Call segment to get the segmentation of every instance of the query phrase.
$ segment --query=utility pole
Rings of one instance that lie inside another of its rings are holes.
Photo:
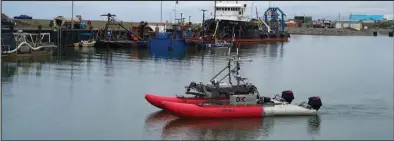
[[[189,23],[191,23],[191,16],[189,16]]]
[[[214,2],[214,20],[216,20],[216,0]]]
[[[162,16],[163,18],[162,9],[162,0],[161,2],[161,6],[160,4],[161,8],[160,6],[161,10],[160,15],[161,13],[160,21],[162,24]]]
[[[71,24],[71,28],[74,29],[74,1],[72,1],[72,11]]]
[[[254,3],[252,1],[251,12],[250,18],[252,19],[253,11]]]
[[[338,13],[338,22],[341,18],[340,13]]]
[[[176,23],[176,9],[171,10],[174,12],[174,23]]]
[[[181,23],[183,23],[183,14],[184,13],[180,12],[180,17],[181,15],[180,20],[181,18]]]
[[[203,29],[202,34],[203,38],[205,35],[205,28],[204,24],[205,18],[205,11],[208,11],[203,9],[201,10],[203,13],[202,27]]]
[[[175,21],[177,19],[176,6],[178,3],[178,1],[176,1],[175,6],[174,13],[175,11],[174,15],[175,13]]]

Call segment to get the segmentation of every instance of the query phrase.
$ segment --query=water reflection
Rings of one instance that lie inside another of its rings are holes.
[[[137,48],[134,48],[130,49],[130,58],[133,59],[138,59],[145,60],[150,57],[150,53],[149,50]]]
[[[11,63],[4,61],[1,64],[1,71],[2,79],[1,79],[3,83],[6,82],[11,81],[14,75],[16,75],[18,69],[18,65],[17,67],[16,63]]]
[[[156,136],[156,139],[160,138],[160,135],[152,135],[155,134],[160,134],[163,129],[163,126],[167,123],[175,119],[177,119],[177,117],[173,116],[165,111],[164,110],[160,110],[160,111],[155,112],[148,115],[145,119],[145,127],[144,125],[145,130],[144,134],[148,134],[146,138],[144,139],[148,139],[153,137],[151,136]]]
[[[257,118],[235,119],[181,119],[171,115],[165,111],[161,110],[147,116],[145,120],[145,128],[148,133],[157,130],[162,129],[162,133],[161,138],[168,140],[176,139],[193,140],[252,140],[263,139],[269,137],[272,130],[275,128],[274,123],[277,122],[282,124],[285,123],[289,126],[295,126],[294,124],[300,124],[307,126],[306,130],[312,136],[320,134],[320,128],[321,120],[319,116],[307,116],[285,117],[273,117]],[[283,127],[277,127],[278,130]]]
[[[258,138],[261,133],[267,133],[270,129],[272,124],[262,124],[267,121],[260,118],[251,118],[249,119],[209,119],[205,120],[193,119],[178,119],[168,122],[163,128],[162,139],[172,139],[179,138],[187,140],[254,140]],[[267,130],[260,130],[262,126]]]
[[[318,135],[320,134],[320,130],[321,120],[320,116],[311,116],[313,117],[309,117],[307,122],[308,124],[308,133],[310,133],[312,135]]]
[[[244,50],[250,52],[254,51],[254,52],[262,55],[262,57],[266,57],[271,58],[273,59],[278,58],[282,59],[284,56],[284,45],[288,43],[286,42],[266,42],[268,43],[254,44],[242,44],[241,47],[242,49],[246,49]]]
[[[52,60],[45,59],[41,59],[23,60],[13,60],[2,61],[1,66],[2,79],[2,83],[6,83],[13,80],[12,79],[12,78],[17,75],[18,75],[18,73],[26,75],[30,74],[31,70],[31,68],[35,68],[35,72],[34,75],[38,77],[41,76],[42,72],[43,64]]]
[[[152,50],[140,48],[125,48],[127,49],[119,48],[80,48],[78,47],[73,49],[73,51],[67,51],[67,58],[73,57],[74,58],[86,59],[86,61],[93,59],[97,59],[101,60],[106,64],[111,64],[113,60],[113,57],[116,57],[116,61],[120,60],[125,61],[123,57],[129,56],[128,57],[133,60],[147,60],[152,59],[157,60],[161,59],[182,60],[188,60],[197,58],[203,62],[204,58],[207,57],[226,59],[228,55],[228,49],[220,49],[218,50],[206,49],[193,46],[189,46],[186,48],[169,51],[166,49],[158,49]],[[267,46],[267,44],[262,44],[258,45],[254,44],[240,44],[239,54],[244,57],[252,56],[257,54],[261,54],[261,51],[258,49],[262,46]],[[231,52],[234,53],[236,52],[236,49],[232,49]]]
[[[164,59],[173,58],[181,59],[184,58],[186,55],[186,50],[188,49],[184,48],[179,48],[171,50],[166,49],[168,48],[162,48],[164,49],[160,49],[150,50],[150,56],[153,58],[166,58]]]

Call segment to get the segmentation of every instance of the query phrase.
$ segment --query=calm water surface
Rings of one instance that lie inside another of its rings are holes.
[[[257,119],[199,120],[181,120],[157,109],[145,101],[144,93],[152,93],[166,95],[182,94],[186,85],[191,81],[208,81],[214,74],[222,69],[226,63],[225,51],[199,51],[191,47],[182,57],[166,57],[160,54],[153,57],[149,52],[142,50],[126,50],[108,51],[95,49],[83,50],[76,50],[72,48],[67,53],[73,56],[60,59],[43,59],[32,61],[2,61],[2,123],[3,139],[241,139],[389,139],[393,140],[393,38],[383,37],[346,37],[324,36],[293,36],[288,43],[245,45],[240,49],[241,58],[254,60],[242,63],[242,74],[258,87],[260,92],[267,96],[272,96],[286,89],[292,89],[295,93],[295,103],[306,101],[309,96],[321,96],[324,105],[321,109],[319,117],[280,117]]]

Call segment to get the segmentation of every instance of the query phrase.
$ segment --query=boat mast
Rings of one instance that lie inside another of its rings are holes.
[[[250,18],[252,19],[253,15],[253,11],[254,3],[252,1],[251,12]]]
[[[72,1],[72,10],[71,23],[71,29],[74,29],[74,1]]]
[[[214,2],[214,20],[216,20],[216,0]]]
[[[174,18],[176,24],[177,17],[176,8],[177,8],[176,4],[177,6],[178,2],[177,0],[175,4],[174,12],[175,20]]]
[[[258,14],[258,10],[256,6],[256,19],[259,20]]]

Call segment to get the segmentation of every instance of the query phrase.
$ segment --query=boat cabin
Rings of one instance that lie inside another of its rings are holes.
[[[223,20],[242,21],[247,21],[249,20],[245,15],[246,8],[246,4],[239,4],[238,2],[232,3],[234,2],[217,2],[215,7],[216,9],[216,19]]]

